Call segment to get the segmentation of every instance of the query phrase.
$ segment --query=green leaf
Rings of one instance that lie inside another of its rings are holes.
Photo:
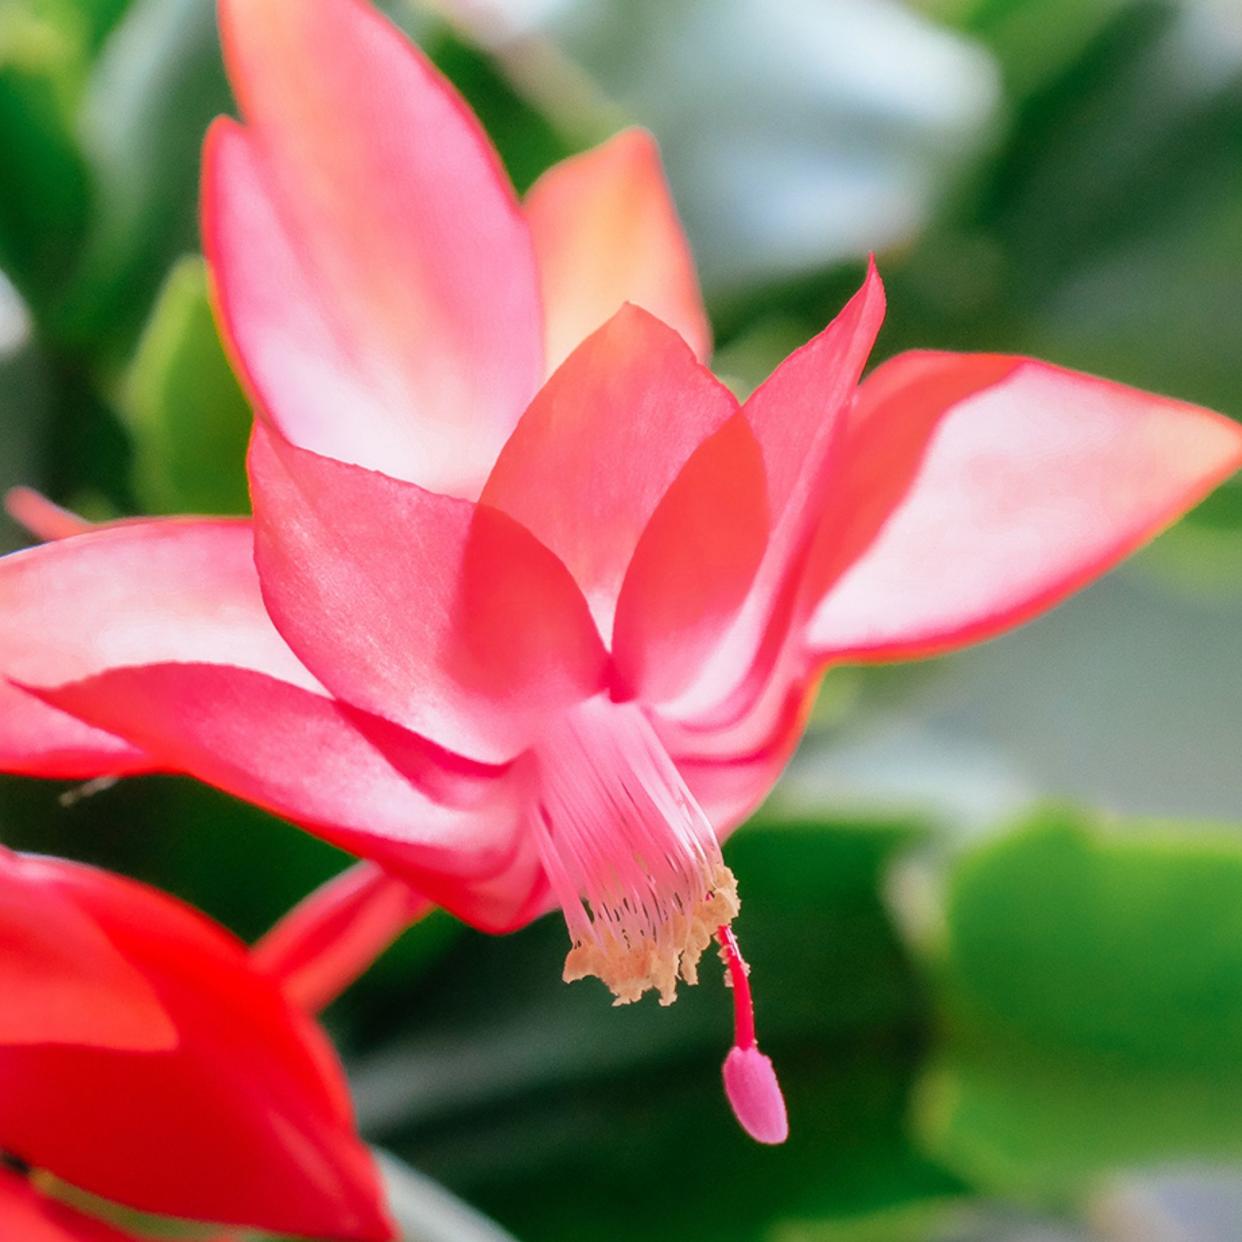
[[[127,381],[124,406],[135,447],[135,488],[142,504],[153,511],[243,513],[249,510],[244,460],[251,419],[249,407],[223,352],[211,310],[205,264],[197,257],[186,257],[171,270],[141,338]]]
[[[925,1201],[918,1201],[827,1221],[786,1221],[769,1233],[771,1242],[945,1242],[948,1237],[959,1242],[959,1232],[949,1232],[950,1224],[956,1231],[960,1226],[961,1204],[951,1196],[942,1196]]]
[[[1242,1036],[1242,843],[1235,832],[1153,826],[1109,831],[1072,812],[1049,811],[1014,833],[979,847],[962,858],[948,879],[945,903],[948,955],[943,967],[950,1035],[920,1094],[919,1123],[934,1155],[987,1191],[1057,1201],[1079,1196],[1106,1170],[1178,1159],[1242,1156],[1242,1074],[1236,1053]]]
[[[1128,0],[958,0],[958,24],[970,32],[982,36],[1000,60],[1005,72],[1007,86],[1012,94],[1022,96],[1038,89],[1069,64]]]
[[[1072,812],[1049,812],[1016,833],[985,846],[962,860],[949,883],[948,910],[953,976],[981,1021],[995,1022],[1040,1044],[1057,1043],[1163,1066],[1172,1063],[1209,1070],[1237,1065],[1242,1038],[1242,845],[1235,832],[1158,828],[1109,831]]]
[[[1072,1048],[1032,1047],[1016,1041],[975,1046],[957,1042],[925,1070],[916,1098],[915,1117],[930,1154],[977,1189],[1011,1199],[1065,1206],[1077,1203],[1097,1184],[1121,1170],[1179,1164],[1217,1163],[1242,1160],[1242,1074],[1235,1070],[1216,1076],[1174,1068],[1137,1067],[1125,1060]]]
[[[3,152],[3,186],[0,190],[0,264],[36,312],[48,311],[62,291],[79,252],[86,229],[88,200],[87,175],[71,131],[73,96],[82,48],[73,33],[41,13],[36,5],[12,1],[0,6],[0,148]]]

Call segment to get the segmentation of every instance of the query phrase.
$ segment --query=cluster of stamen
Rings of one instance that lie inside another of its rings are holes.
[[[541,802],[537,827],[545,869],[564,912],[572,942],[563,973],[568,982],[595,975],[607,985],[619,1004],[631,1003],[653,988],[664,1005],[674,1001],[678,982],[696,983],[698,962],[719,927],[728,925],[739,911],[735,880],[722,860],[714,832],[638,707],[594,701],[579,708],[540,747]]]

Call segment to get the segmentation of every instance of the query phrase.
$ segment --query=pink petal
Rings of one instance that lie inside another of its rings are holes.
[[[639,540],[618,599],[613,639],[617,691],[653,701],[671,700],[693,678],[746,597],[768,546],[769,520],[765,472],[759,444],[740,412],[700,445],[683,468],[656,509]]]
[[[393,1236],[374,1162],[355,1132],[344,1075],[321,1031],[286,999],[276,983],[252,968],[244,947],[218,927],[166,895],[111,874],[53,859],[9,856],[8,869],[13,883],[25,886],[32,913],[42,904],[41,920],[53,928],[66,904],[73,906],[149,985],[175,1029],[175,1044],[160,1051],[141,1051],[49,1042],[0,1045],[0,1129],[6,1150],[84,1190],[141,1210],[196,1220],[250,1225],[268,1232],[380,1242]]]
[[[116,670],[39,692],[47,701],[137,742],[170,770],[186,773],[295,822],[354,853],[377,860],[436,889],[497,872],[512,855],[521,818],[517,778],[468,765],[386,721],[372,718],[324,696],[250,670],[210,664],[165,663]]]
[[[300,1007],[313,1013],[325,1007],[357,979],[405,928],[428,912],[432,905],[427,898],[403,882],[370,863],[358,863],[324,883],[286,914],[250,951],[253,966],[278,980],[287,996]]]
[[[530,190],[525,205],[537,255],[546,319],[546,351],[550,372],[583,340],[605,322],[627,301],[642,307],[679,332],[700,360],[708,359],[712,341],[693,260],[666,183],[654,137],[642,130],[629,128],[592,150],[555,164]]]
[[[766,684],[795,618],[804,565],[825,497],[835,485],[837,450],[843,437],[856,386],[884,316],[884,290],[873,262],[862,287],[825,331],[788,357],[745,403],[743,410],[763,454],[771,522],[768,546],[753,585],[731,629],[704,667],[696,683],[673,708],[682,719],[724,724],[743,715]]]
[[[150,770],[156,764],[138,748],[125,740],[95,728],[40,701],[28,692],[0,679],[0,770],[10,773],[59,779],[82,780],[107,775],[122,775]]]
[[[246,521],[171,519],[116,525],[16,553],[0,560],[0,673],[23,686],[46,687],[86,678],[115,667],[175,661],[200,661],[247,667],[313,691],[321,688],[290,651],[266,616],[253,566],[251,526]]]
[[[406,37],[363,0],[219,0],[226,63],[248,129],[219,124],[207,146],[203,233],[227,333],[260,404],[290,439],[320,452],[449,491],[473,494],[541,378],[543,365],[538,281],[528,227],[492,147],[461,99]]]
[[[467,763],[389,723],[332,700],[289,650],[264,609],[254,565],[250,525],[244,522],[174,520],[117,525],[0,559],[0,671],[29,691],[9,690],[24,712],[28,701],[60,730],[40,737],[44,750],[10,766],[47,775],[76,775],[71,765],[97,763],[107,771],[149,767],[185,772],[298,822],[332,841],[420,876],[489,877],[511,856],[520,816],[516,778]],[[1,715],[0,742],[22,722]],[[53,749],[76,737],[83,753]]]
[[[490,761],[508,759],[526,747],[549,714],[591,695],[605,683],[606,658],[583,598],[563,564],[522,527],[502,513],[299,449],[259,424],[252,443],[250,467],[255,513],[255,554],[270,615],[295,650],[333,692],[352,704],[428,736],[459,753]]]
[[[812,568],[817,586],[833,584],[811,619],[807,641],[825,657],[877,660],[931,655],[992,636],[1037,614],[1101,574],[1160,531],[1242,464],[1242,428],[1210,411],[1027,359],[918,353],[902,355],[877,370],[863,387],[847,450],[840,507],[831,507]]]
[[[772,790],[801,739],[818,690],[818,678],[812,674],[797,642],[789,641],[759,693],[740,716],[725,724],[697,724],[655,715],[658,734],[681,775],[722,841],[755,812]]]
[[[702,441],[720,428],[737,411],[734,397],[696,360],[676,333],[642,309],[626,305],[577,349],[539,392],[503,450],[484,489],[482,500],[521,522],[565,563],[582,589],[605,636],[609,635],[618,591],[644,527],[684,464]]]
[[[4,508],[11,518],[40,540],[54,540],[85,532],[92,529],[93,524],[69,510],[57,505],[35,489],[23,486],[12,487],[5,495]]]
[[[55,1043],[144,1052],[168,1051],[177,1045],[178,1033],[154,991],[141,973],[128,963],[94,922],[82,914],[73,903],[54,893],[33,892],[19,857],[0,848],[0,990],[5,998],[0,1010],[0,1045]]]
[[[138,773],[158,765],[129,742],[90,726],[42,702],[25,691],[0,678],[0,770],[10,773],[64,779],[82,779]],[[18,485],[7,492],[3,504],[10,517],[40,540],[56,540],[93,530],[94,524],[55,504],[35,489]]]

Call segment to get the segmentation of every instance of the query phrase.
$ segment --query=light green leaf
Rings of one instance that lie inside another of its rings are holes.
[[[959,861],[946,883],[947,960],[943,964],[950,1036],[920,1087],[919,1126],[934,1156],[988,1192],[1052,1201],[1075,1199],[1106,1171],[1180,1159],[1242,1157],[1242,1073],[1236,1052],[1242,1039],[1242,843],[1234,832],[1156,826],[1112,832],[1068,811],[1043,813],[1019,831],[976,848]]]
[[[155,511],[242,513],[248,510],[244,457],[251,419],[248,404],[232,373],[220,343],[210,306],[205,265],[198,257],[186,257],[171,270],[144,331],[129,374],[123,404],[135,446],[135,488],[144,506]]]

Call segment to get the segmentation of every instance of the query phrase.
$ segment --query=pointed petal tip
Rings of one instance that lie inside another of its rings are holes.
[[[753,1045],[747,1048],[733,1047],[723,1065],[724,1088],[731,1107],[740,1125],[757,1142],[769,1145],[779,1145],[786,1141],[789,1131],[785,1101],[771,1060]]]
[[[532,230],[546,315],[546,342],[549,373],[624,300],[638,302],[678,332],[702,362],[711,355],[711,334],[692,254],[669,189],[656,137],[639,126],[618,131],[596,147],[567,158],[546,171],[526,195],[525,210]]]
[[[886,306],[887,295],[885,286],[880,273],[875,253],[869,251],[866,271],[862,287],[878,297],[882,305]]]

